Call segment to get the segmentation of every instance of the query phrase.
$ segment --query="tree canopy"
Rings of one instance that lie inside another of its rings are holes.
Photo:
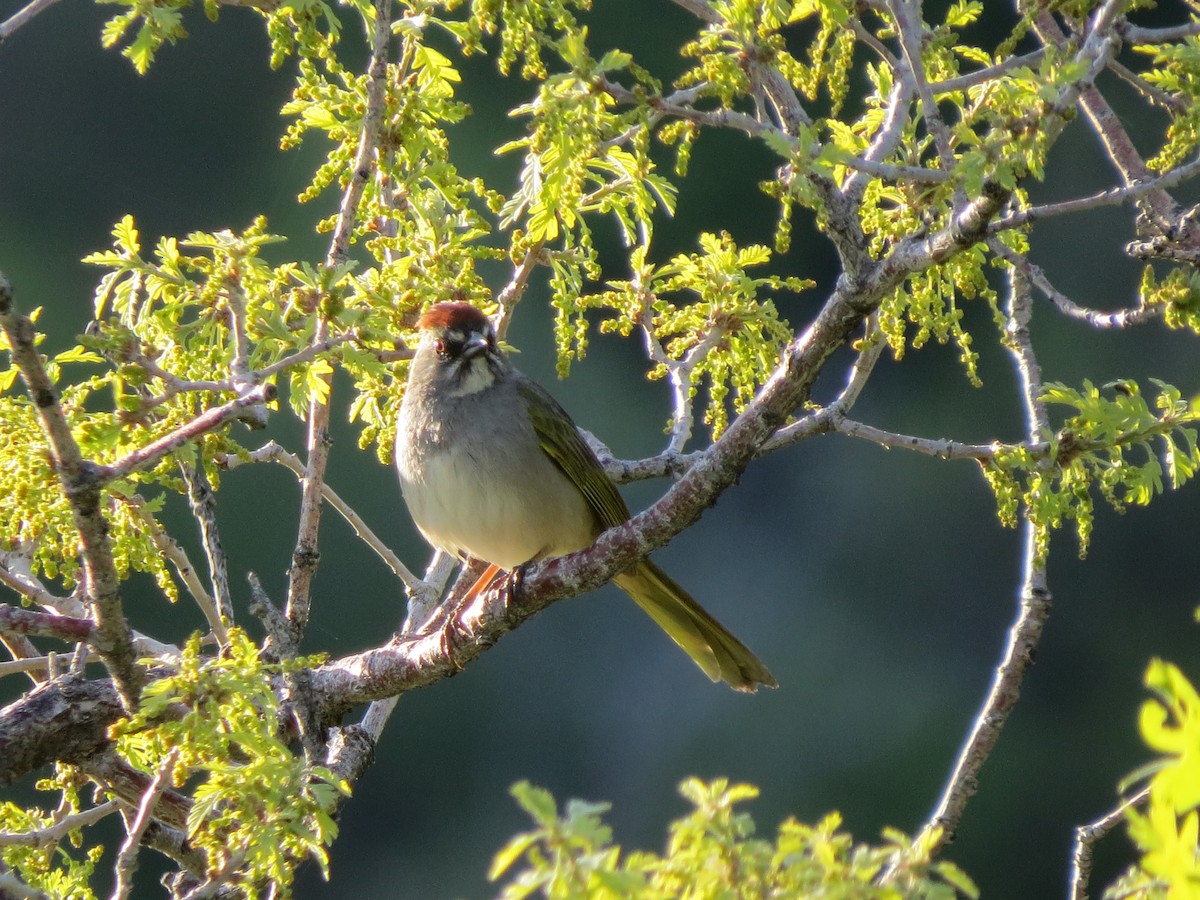
[[[110,245],[83,258],[97,275],[90,324],[77,338],[0,276],[0,491],[0,639],[9,652],[0,675],[31,682],[0,712],[0,785],[25,784],[38,771],[52,802],[0,804],[0,896],[130,896],[144,846],[169,859],[172,896],[289,896],[302,862],[327,872],[340,814],[369,766],[398,697],[470,668],[501,638],[556,602],[591,590],[683,533],[746,475],[829,434],[978,469],[1000,523],[1020,534],[1013,619],[990,685],[925,820],[856,844],[833,811],[812,825],[790,818],[767,840],[735,805],[757,793],[737,780],[684,781],[692,812],[674,823],[664,854],[622,851],[593,803],[565,803],[524,782],[513,793],[534,824],[499,850],[491,872],[508,896],[726,896],[974,896],[977,887],[948,857],[1050,619],[1052,555],[1089,552],[1097,527],[1133,527],[1104,518],[1186,485],[1198,468],[1196,383],[1177,384],[1162,356],[1113,377],[1105,365],[1055,366],[1063,321],[1087,334],[1200,333],[1200,225],[1188,199],[1200,167],[1200,12],[1190,6],[1112,0],[1034,4],[676,0],[660,53],[635,55],[601,27],[588,0],[205,0],[201,11],[221,29],[232,16],[262,19],[271,67],[295,74],[279,145],[317,163],[297,201],[316,206],[320,252],[292,254],[312,235],[285,233],[265,217],[182,235],[145,235],[134,211],[113,224]],[[492,315],[502,339],[535,303],[549,308],[555,371],[566,379],[602,341],[636,349],[646,376],[666,389],[657,450],[628,460],[587,434],[614,481],[664,480],[648,507],[583,551],[537,564],[461,609],[456,601],[483,567],[436,557],[415,573],[330,478],[331,433],[350,422],[361,452],[388,464],[417,318],[432,302],[469,300]],[[1095,843],[1120,825],[1132,841],[1114,896],[1196,895],[1200,701],[1187,673],[1149,650],[1140,720],[1146,767],[1111,775],[1122,796],[1112,811],[1068,836],[1071,896],[1088,896]],[[317,608],[343,598],[317,575],[340,563],[321,554],[326,506],[342,517],[394,578],[374,598],[408,595],[370,648],[332,654],[311,625]],[[857,416],[884,373],[913,371],[914,406],[938,403],[919,361],[938,344],[953,348],[961,383],[983,389],[982,360],[1006,359],[1012,373],[1006,398],[951,439],[921,429],[921,418]],[[274,463],[299,479],[300,500],[272,518],[296,535],[281,596],[248,573],[223,517],[222,482]],[[100,40],[147,79],[201,21],[188,0],[117,0]],[[727,209],[712,228],[681,210],[705,144],[721,140],[731,183],[768,161],[739,203],[772,210],[770,228],[748,229]],[[1121,221],[1082,255],[1068,290],[1049,265],[1056,222],[1091,222],[1115,212]],[[485,136],[512,178],[472,168],[462,126],[487,103],[512,123]],[[196,608],[205,626],[144,628],[129,595]],[[53,0],[35,0],[0,23],[0,57],[48,17]],[[1118,286],[1088,281],[1094,254],[1135,260],[1137,274]],[[1083,173],[1066,141],[1087,141],[1105,168]],[[659,27],[656,5],[628,12],[630,26]],[[119,817],[118,846],[104,848],[99,829]],[[784,679],[776,703],[803,704]],[[945,565],[971,566],[970,552],[946,555]],[[754,596],[768,618],[779,597]]]

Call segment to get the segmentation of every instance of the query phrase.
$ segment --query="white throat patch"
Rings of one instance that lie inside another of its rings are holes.
[[[479,356],[469,361],[467,371],[450,392],[451,396],[458,397],[467,396],[490,387],[495,383],[495,376],[485,356]]]

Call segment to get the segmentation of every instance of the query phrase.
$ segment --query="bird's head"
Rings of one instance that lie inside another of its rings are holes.
[[[464,396],[490,387],[505,371],[507,363],[497,344],[495,330],[490,321],[478,308],[467,302],[442,302],[431,307],[419,318],[417,324],[422,336],[415,363],[430,368],[433,381],[454,396]]]

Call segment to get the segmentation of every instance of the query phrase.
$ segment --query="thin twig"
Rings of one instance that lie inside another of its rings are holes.
[[[1028,280],[1062,312],[1069,317],[1080,320],[1100,329],[1118,329],[1141,324],[1163,315],[1164,307],[1142,305],[1113,312],[1103,312],[1082,306],[1055,288],[1043,270],[1024,255],[1012,251],[997,239],[993,238],[987,243],[995,253],[1021,272]]]
[[[806,152],[814,158],[821,148],[818,144],[806,148],[796,137],[778,126],[742,112],[725,108],[699,109],[676,99],[677,93],[664,98],[653,98],[648,102],[658,117],[667,116],[693,122],[702,126],[740,131],[752,137],[777,139],[789,144],[797,153]],[[839,155],[836,163],[849,169],[889,180],[936,184],[945,182],[951,177],[949,172],[920,166],[904,166],[884,163],[871,156]],[[619,84],[602,78],[599,82],[606,92],[621,102],[637,102],[638,95]],[[588,199],[593,201],[603,194],[595,191]],[[611,183],[602,190],[611,191],[619,183]]]
[[[121,809],[121,804],[115,800],[110,800],[97,806],[69,815],[46,827],[26,832],[0,832],[0,847],[21,847],[50,848],[56,846],[73,832],[91,825]]]
[[[408,592],[409,600],[406,617],[399,630],[399,635],[410,635],[427,624],[436,610],[440,599],[445,595],[451,575],[458,565],[458,560],[438,549],[431,557],[423,578],[416,589],[410,588]]]
[[[319,356],[347,342],[360,339],[360,333],[357,328],[328,337],[322,341],[313,343],[290,355],[260,369],[253,373],[258,381],[265,381],[282,371],[310,362]]]
[[[1008,57],[993,66],[931,84],[930,89],[935,96],[961,91],[990,82],[1017,68],[1038,66],[1046,52],[1045,47],[1023,55]]]
[[[1190,37],[1200,35],[1200,21],[1191,21],[1182,25],[1157,28],[1140,27],[1126,22],[1121,22],[1116,25],[1116,30],[1125,42],[1132,45],[1149,45],[1178,42]]]
[[[1108,69],[1140,93],[1152,104],[1177,113],[1185,112],[1190,105],[1175,96],[1151,84],[1144,78],[1115,59],[1111,59],[1108,63]]]
[[[159,553],[171,563],[183,584],[196,603],[221,647],[228,644],[228,634],[215,603],[200,581],[195,569],[183,547],[163,528],[145,508],[145,504],[141,497],[136,496],[129,498],[119,497],[143,525]]]
[[[646,341],[647,351],[653,361],[666,369],[673,397],[669,442],[664,452],[668,454],[680,454],[690,437],[694,421],[691,377],[695,369],[726,337],[725,327],[715,322],[711,323],[705,332],[681,360],[671,357],[655,334],[651,304],[647,301],[640,322]],[[635,285],[636,289],[641,290],[640,285]]]
[[[222,427],[240,415],[243,410],[273,400],[277,393],[273,384],[262,384],[251,388],[245,393],[223,404],[208,409],[169,433],[129,453],[112,464],[93,467],[93,478],[100,484],[121,479],[157,463],[166,456],[205,435]]]
[[[977,790],[979,773],[997,744],[1001,732],[1018,700],[1023,679],[1033,660],[1051,605],[1044,558],[1038,543],[1038,529],[1027,513],[1022,526],[1024,543],[1023,569],[1018,610],[1003,657],[995,672],[989,693],[978,713],[933,815],[923,828],[923,836],[937,849],[952,839],[968,803]],[[1006,343],[1015,360],[1022,398],[1025,404],[1027,439],[1032,443],[1049,433],[1046,407],[1041,400],[1041,373],[1029,336],[1032,302],[1028,285],[1017,270],[1010,271]]]
[[[925,39],[925,31],[920,4],[904,0],[893,0],[888,3],[906,63],[906,73],[913,79],[915,91],[921,102],[922,116],[935,145],[942,170],[948,173],[954,170],[955,162],[950,131],[938,107],[932,90],[925,76],[925,68],[922,61]]]
[[[143,836],[151,821],[154,808],[169,783],[181,749],[175,746],[166,756],[143,794],[135,815],[127,828],[127,835],[121,847],[114,865],[115,884],[110,900],[125,900],[133,886],[133,878],[137,869],[137,859]]]
[[[516,268],[509,282],[496,298],[500,311],[495,321],[497,334],[502,340],[505,336],[514,310],[523,295],[529,279],[537,265],[544,264],[546,260],[543,252],[545,240],[538,240],[527,249],[521,262]]]
[[[1200,156],[1157,177],[1147,169],[1145,179],[1134,179],[1125,185],[1084,197],[1031,207],[1005,214],[994,222],[990,230],[994,232],[1015,228],[1049,217],[1090,211],[1100,207],[1120,205],[1137,201],[1149,195],[1166,191],[1200,174]]]
[[[997,452],[1006,446],[996,442],[989,444],[967,444],[945,439],[932,439],[889,432],[861,422],[842,417],[835,417],[829,426],[830,431],[872,442],[889,449],[906,449],[925,455],[947,460],[963,460],[984,461],[994,458]]]
[[[32,577],[26,578],[12,571],[4,565],[0,564],[0,583],[34,603],[44,607],[58,608],[75,601],[53,595]],[[82,615],[83,609],[81,604],[76,604],[76,612]]]
[[[20,28],[46,9],[55,4],[59,0],[34,0],[0,24],[0,42],[1,44]]]
[[[62,616],[0,604],[0,633],[56,638],[74,643],[90,641],[97,627],[90,619]]]
[[[188,501],[200,532],[201,544],[204,551],[215,603],[216,621],[221,622],[234,622],[232,596],[228,574],[228,560],[221,541],[216,509],[216,500],[204,466],[204,462],[201,458],[195,466],[181,460],[179,464],[180,471],[188,490]],[[223,647],[228,643],[223,624],[220,629],[214,628],[214,633]]]
[[[361,540],[377,554],[410,591],[419,588],[420,581],[362,519],[326,482],[322,484],[322,496],[350,525]],[[255,462],[275,462],[290,470],[299,478],[304,477],[304,466],[296,456],[273,440],[250,453],[250,459]],[[231,469],[241,464],[241,460],[233,455],[224,458],[224,464]]]
[[[1142,803],[1148,798],[1150,788],[1147,786],[1125,800],[1112,810],[1090,823],[1076,828],[1070,880],[1070,900],[1087,900],[1093,865],[1095,845],[1116,827],[1120,823],[1126,820],[1129,809]]]
[[[29,638],[23,635],[6,633],[0,629],[0,646],[7,650],[12,659],[12,663],[0,662],[0,676],[20,672],[27,674],[31,682],[35,685],[40,684],[43,679],[42,675],[43,669],[37,666],[27,665],[28,661],[40,657],[41,653]],[[5,666],[13,667],[6,671]],[[83,643],[78,647],[87,647]]]
[[[911,80],[907,78],[898,78],[888,99],[884,118],[863,158],[865,162],[877,163],[883,160],[895,150],[902,138],[904,127],[908,120],[908,110],[913,94]],[[842,193],[859,205],[868,182],[867,173],[860,166],[846,181],[842,188]],[[947,177],[949,173],[939,172]]]

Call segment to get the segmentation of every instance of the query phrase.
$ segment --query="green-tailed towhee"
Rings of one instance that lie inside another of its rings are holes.
[[[629,519],[627,506],[569,416],[543,388],[512,367],[499,348],[490,320],[470,303],[448,302],[435,305],[420,317],[421,340],[412,362],[397,427],[396,458],[405,501],[419,530],[433,545],[460,558],[472,557],[509,572],[526,563],[562,555],[590,546],[601,532]],[[778,684],[760,660],[651,561],[645,558],[612,579],[711,677],[744,692]]]

